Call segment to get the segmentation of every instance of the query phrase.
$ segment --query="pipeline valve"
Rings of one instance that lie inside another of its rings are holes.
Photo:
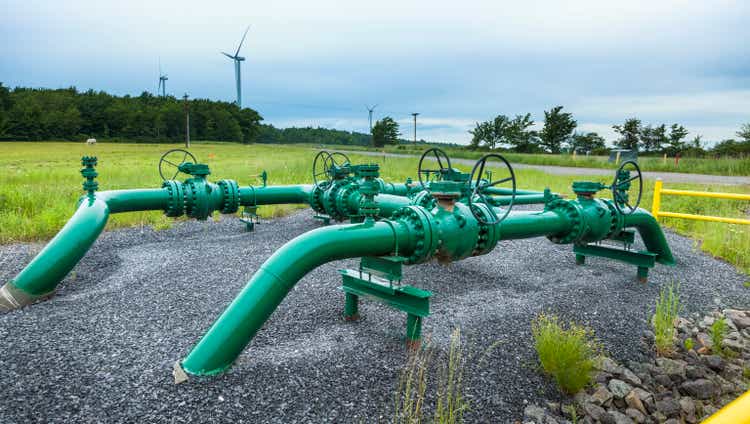
[[[98,182],[95,181],[95,179],[98,175],[95,168],[97,164],[97,157],[93,156],[83,156],[81,160],[81,164],[85,167],[80,170],[82,175],[86,180],[82,185],[84,190],[87,191],[91,197],[98,188]]]

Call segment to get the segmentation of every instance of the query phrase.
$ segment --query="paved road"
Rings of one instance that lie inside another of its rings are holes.
[[[643,176],[647,179],[655,179],[660,178],[665,182],[671,182],[705,184],[746,185],[750,185],[750,177],[746,176],[727,176],[699,174],[668,172],[656,172],[644,171]],[[585,176],[590,175],[597,176],[602,175],[609,176],[613,175],[613,170],[609,169],[595,168],[584,168],[544,165],[512,164],[515,169],[536,169],[554,175],[580,175]],[[341,151],[350,154],[357,154],[371,156],[378,156],[410,158],[419,156],[405,154],[362,151]],[[477,160],[468,159],[452,158],[451,162],[468,165],[473,165]]]

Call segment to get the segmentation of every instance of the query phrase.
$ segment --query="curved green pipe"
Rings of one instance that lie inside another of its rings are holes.
[[[0,312],[4,312],[24,306],[53,293],[57,285],[75,266],[86,253],[105,227],[110,214],[139,210],[165,210],[168,200],[168,193],[163,189],[142,189],[140,190],[123,190],[99,192],[92,195],[82,197],[75,213],[58,233],[20,273],[0,289]]]
[[[513,199],[513,205],[530,204],[542,204],[546,203],[548,199],[545,197],[544,192],[540,194],[528,194],[516,195]],[[511,196],[506,196],[491,196],[491,200],[494,205],[506,205],[510,204]]]
[[[282,246],[266,261],[222,314],[182,363],[183,370],[196,375],[210,375],[219,373],[229,367],[297,282],[309,272],[322,264],[335,260],[372,255],[387,255],[397,250],[407,252],[411,249],[408,230],[398,223],[371,222],[363,224],[341,225],[321,228],[305,233]]]
[[[665,265],[674,265],[675,261],[664,234],[661,227],[651,213],[638,207],[632,214],[623,215],[624,223],[624,227],[632,227],[637,229],[648,251],[659,254],[656,259],[658,262]]]

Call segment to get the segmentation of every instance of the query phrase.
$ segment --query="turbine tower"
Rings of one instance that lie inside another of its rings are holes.
[[[236,103],[241,109],[241,62],[245,60],[245,57],[239,56],[239,53],[246,36],[249,30],[250,26],[248,26],[234,55],[227,53],[222,51],[221,53],[234,61],[237,98],[236,99]]]
[[[166,81],[168,80],[168,76],[167,75],[162,73],[162,70],[160,60],[159,63],[159,83],[158,90],[156,91],[161,91],[161,95],[162,97],[166,97]]]
[[[369,124],[370,132],[372,132],[372,118],[374,109],[378,106],[376,103],[375,105],[371,107],[366,105],[365,106],[368,111],[369,120]]]

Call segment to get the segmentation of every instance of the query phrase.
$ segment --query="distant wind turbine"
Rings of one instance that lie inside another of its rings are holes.
[[[168,80],[168,76],[167,75],[162,73],[162,70],[160,60],[159,63],[159,81],[158,92],[160,89],[162,97],[166,97],[166,81]]]
[[[246,36],[251,26],[248,26],[237,48],[236,52],[232,55],[228,53],[222,51],[221,53],[234,61],[235,69],[236,91],[237,98],[236,99],[236,103],[241,109],[241,62],[245,60],[245,57],[239,56],[239,53]]]
[[[372,132],[372,121],[373,113],[374,109],[379,105],[376,104],[371,107],[366,105],[365,106],[368,111],[369,118],[369,122],[370,132]]]

